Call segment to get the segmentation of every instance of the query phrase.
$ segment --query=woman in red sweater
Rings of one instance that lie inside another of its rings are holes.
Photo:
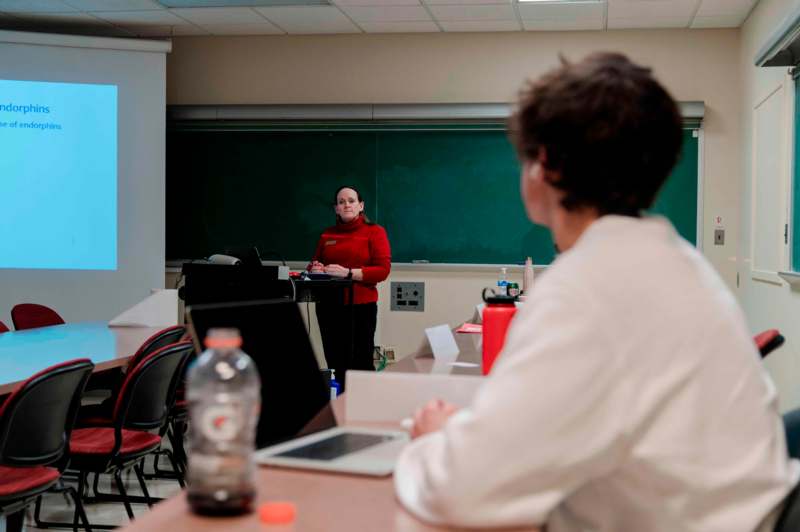
[[[336,225],[328,228],[322,233],[309,268],[313,272],[323,272],[337,278],[351,278],[354,282],[353,292],[354,301],[353,310],[352,353],[349,353],[350,339],[350,323],[348,310],[342,300],[317,302],[316,311],[328,367],[335,370],[338,382],[344,384],[346,369],[373,370],[374,333],[376,328],[378,291],[375,285],[388,277],[391,265],[391,254],[389,242],[384,228],[370,221],[364,213],[364,203],[357,189],[351,186],[343,186],[336,191],[335,200]]]

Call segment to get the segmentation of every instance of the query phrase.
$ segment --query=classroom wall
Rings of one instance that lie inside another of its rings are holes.
[[[663,30],[591,32],[542,32],[451,34],[212,37],[180,37],[173,39],[173,52],[168,56],[167,104],[366,103],[510,102],[526,77],[537,76],[557,63],[560,52],[573,59],[598,50],[619,50],[652,67],[676,99],[705,101],[703,175],[703,250],[728,284],[735,288],[740,174],[740,124],[739,29],[717,30]],[[425,281],[427,298],[425,313],[389,312],[387,282],[382,285],[377,342],[395,347],[399,355],[410,353],[420,342],[423,327],[443,323],[455,325],[471,316],[481,288],[495,283],[497,272],[493,269],[481,272],[394,271],[390,280]],[[724,246],[713,246],[714,216],[721,216],[727,233]]]
[[[761,68],[754,66],[755,55],[773,31],[789,13],[800,4],[797,0],[761,0],[742,28],[742,43],[740,57],[740,67],[742,82],[742,98],[740,107],[742,138],[740,161],[743,170],[741,176],[741,228],[737,266],[741,285],[738,292],[752,330],[757,331],[769,328],[779,328],[787,338],[786,344],[768,358],[765,362],[779,390],[782,410],[800,406],[800,329],[797,322],[800,317],[800,293],[779,279],[755,278],[752,271],[754,254],[751,250],[755,225],[751,219],[754,197],[753,182],[753,150],[758,139],[754,131],[754,108],[770,94],[783,86],[788,97],[794,92],[785,67]],[[761,128],[758,135],[773,135],[781,144],[782,153],[777,177],[784,188],[776,209],[786,210],[790,187],[792,108],[790,100],[783,102],[783,110],[773,124]],[[783,257],[783,266],[788,269],[788,257]]]

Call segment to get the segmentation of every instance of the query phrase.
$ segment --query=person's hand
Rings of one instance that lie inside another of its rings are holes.
[[[320,262],[315,260],[311,262],[310,272],[315,273],[324,273],[325,269],[325,266]]]
[[[440,430],[451,416],[460,409],[455,405],[446,402],[440,399],[436,399],[429,402],[415,413],[410,434],[412,438],[416,438],[432,432]]]
[[[333,277],[343,278],[347,277],[350,270],[344,267],[337,264],[332,264],[325,266],[324,271]]]

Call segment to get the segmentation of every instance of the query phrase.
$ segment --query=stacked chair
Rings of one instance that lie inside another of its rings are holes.
[[[88,529],[89,525],[79,497],[73,488],[64,486],[61,482],[61,475],[69,459],[68,446],[76,413],[80,403],[80,396],[94,366],[88,359],[79,359],[56,365],[37,373],[16,387],[0,406],[0,513],[6,516],[6,531],[17,532],[22,530],[26,507],[35,501],[39,501],[42,494],[48,491],[60,491],[71,495],[76,507],[73,523],[67,526],[77,528],[79,517],[83,526]]]

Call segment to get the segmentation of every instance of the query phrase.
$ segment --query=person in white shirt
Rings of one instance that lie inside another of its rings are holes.
[[[682,239],[665,219],[643,215],[676,162],[681,144],[681,119],[676,104],[649,71],[621,55],[604,53],[563,65],[525,87],[509,127],[522,162],[521,194],[530,219],[549,228],[561,254],[538,281],[511,325],[505,347],[470,407],[462,409],[435,400],[416,413],[411,443],[400,456],[395,472],[396,493],[402,504],[416,516],[433,523],[475,527],[516,526],[546,527],[548,532],[747,532],[772,530],[783,501],[800,477],[799,464],[788,458],[774,387],[766,374],[735,299],[699,251]]]

